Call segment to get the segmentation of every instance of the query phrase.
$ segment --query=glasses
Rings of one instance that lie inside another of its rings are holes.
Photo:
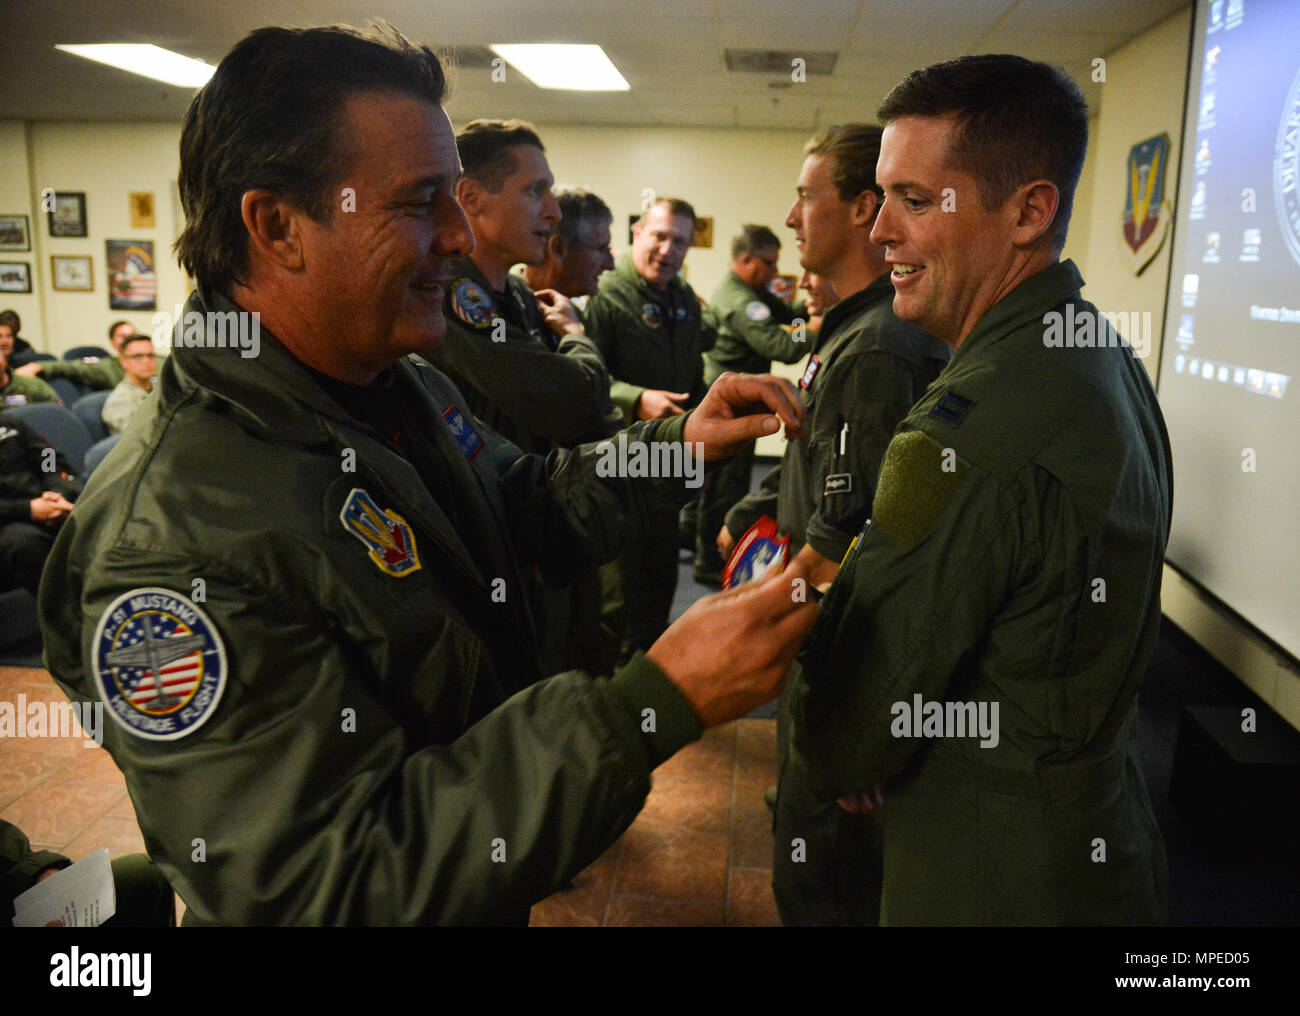
[[[123,356],[124,360],[132,361],[151,360],[156,359],[158,354],[155,352],[148,353],[140,353]]]

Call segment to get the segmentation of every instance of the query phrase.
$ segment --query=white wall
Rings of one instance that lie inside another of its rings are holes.
[[[31,249],[25,252],[12,251],[0,252],[0,261],[28,264],[32,282],[31,294],[0,293],[0,309],[12,308],[22,319],[22,335],[39,346],[44,338],[44,324],[41,309],[41,285],[48,272],[48,260],[42,256],[41,236],[46,232],[44,215],[37,219],[38,209],[31,200],[29,153],[26,122],[14,120],[0,120],[0,216],[22,215],[27,217]]]

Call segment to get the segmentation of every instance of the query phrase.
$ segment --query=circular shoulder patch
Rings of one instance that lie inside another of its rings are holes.
[[[493,315],[494,305],[491,297],[486,290],[471,279],[464,279],[454,284],[451,297],[452,309],[461,320],[474,327],[485,327],[490,323]]]
[[[174,740],[194,732],[212,716],[221,698],[227,679],[227,657],[218,631],[205,612],[185,596],[161,587],[132,589],[112,602],[99,620],[92,647],[94,680],[112,718],[136,736],[151,740]]]
[[[661,325],[663,317],[662,311],[660,307],[657,303],[650,302],[644,304],[642,310],[642,315],[644,323],[649,327],[656,328]]]
[[[769,307],[761,301],[756,300],[749,303],[745,309],[746,316],[751,320],[757,322],[767,321],[771,316],[771,311]]]

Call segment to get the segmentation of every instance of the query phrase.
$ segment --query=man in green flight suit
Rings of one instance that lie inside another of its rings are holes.
[[[682,414],[701,401],[707,389],[703,376],[702,354],[713,345],[716,334],[691,286],[677,276],[691,244],[696,218],[693,207],[684,200],[661,198],[652,204],[633,227],[632,251],[619,260],[614,270],[601,275],[599,291],[588,303],[584,319],[610,371],[612,399],[630,421],[664,419]],[[605,602],[603,610],[608,633],[623,659],[650,646],[666,626],[677,578],[678,534],[676,512],[661,512],[643,544],[628,551],[602,570]]]
[[[12,407],[41,402],[61,402],[56,392],[43,379],[26,376],[17,372],[21,368],[10,369],[8,352],[0,349],[0,407]]]
[[[158,392],[97,471],[57,540],[39,597],[49,671],[72,698],[108,705],[104,745],[124,774],[150,854],[187,903],[187,924],[510,924],[609,847],[643,805],[652,768],[702,731],[772,696],[814,614],[781,575],[751,594],[709,597],[608,682],[572,672],[542,680],[521,574],[531,567],[579,567],[638,538],[657,506],[685,500],[681,480],[600,475],[595,446],[529,456],[476,420],[449,379],[409,353],[429,354],[443,338],[448,260],[469,254],[474,239],[453,195],[460,169],[437,56],[385,28],[363,33],[340,28],[256,30],[236,45],[193,99],[182,131],[179,189],[187,217],[178,256],[198,284],[176,329],[205,330],[206,344],[179,343],[160,374]],[[683,442],[700,442],[709,460],[777,428],[776,412],[797,435],[802,413],[793,387],[776,379],[732,376],[686,418],[637,424],[626,435],[633,449],[683,452]],[[256,359],[225,343],[226,314],[260,333]]]
[[[1158,632],[1161,569],[1171,513],[1172,471],[1167,432],[1144,366],[1079,293],[1083,280],[1072,262],[1059,262],[1087,141],[1087,109],[1077,85],[1061,71],[1014,56],[972,56],[916,71],[894,88],[877,114],[886,126],[876,175],[887,196],[871,233],[893,267],[894,311],[947,342],[956,352],[938,380],[908,414],[887,450],[868,523],[843,562],[804,650],[793,692],[792,770],[852,811],[868,788],[885,783],[882,924],[1146,924],[1163,920],[1167,867],[1136,750],[1137,693]]]
[[[126,372],[120,361],[123,345],[127,339],[137,334],[135,326],[127,321],[121,320],[109,325],[108,334],[114,353],[114,357],[84,358],[78,360],[34,361],[16,369],[16,374],[32,377],[39,377],[46,381],[61,377],[81,386],[95,390],[112,390],[125,378]]]
[[[802,307],[792,308],[767,288],[779,272],[780,241],[769,227],[747,223],[733,240],[731,269],[712,294],[710,306],[717,323],[717,339],[713,348],[705,353],[704,383],[710,384],[726,370],[747,373],[767,373],[773,361],[793,364],[807,355],[815,341]],[[729,509],[748,494],[754,458],[752,446],[712,473],[697,504],[695,580],[708,584],[719,584],[723,564],[715,539]]]
[[[810,424],[806,437],[790,443],[777,470],[764,478],[762,491],[738,503],[727,516],[721,544],[740,537],[762,514],[772,515],[818,583],[828,581],[870,512],[876,474],[898,423],[948,362],[949,350],[934,337],[896,316],[891,305],[894,294],[882,249],[871,242],[870,235],[883,195],[874,173],[882,130],[866,124],[845,124],[829,128],[809,140],[787,225],[795,230],[803,267],[828,282],[838,299],[823,317],[816,346],[800,384]],[[782,781],[775,814],[774,891],[786,925],[875,923],[879,905],[878,865],[846,866],[841,859],[879,854],[878,819],[849,815],[793,778]],[[806,843],[808,857],[795,862],[778,844],[796,835]],[[782,758],[787,754],[788,703],[783,701],[778,724],[778,741]]]

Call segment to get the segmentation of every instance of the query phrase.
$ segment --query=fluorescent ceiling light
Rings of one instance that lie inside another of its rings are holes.
[[[56,49],[180,87],[197,88],[205,85],[215,71],[214,66],[150,44],[94,44],[90,45],[56,45]]]
[[[510,63],[522,74],[541,88],[598,91],[616,91],[629,90],[630,86],[599,45],[561,44],[492,44],[490,49]]]

